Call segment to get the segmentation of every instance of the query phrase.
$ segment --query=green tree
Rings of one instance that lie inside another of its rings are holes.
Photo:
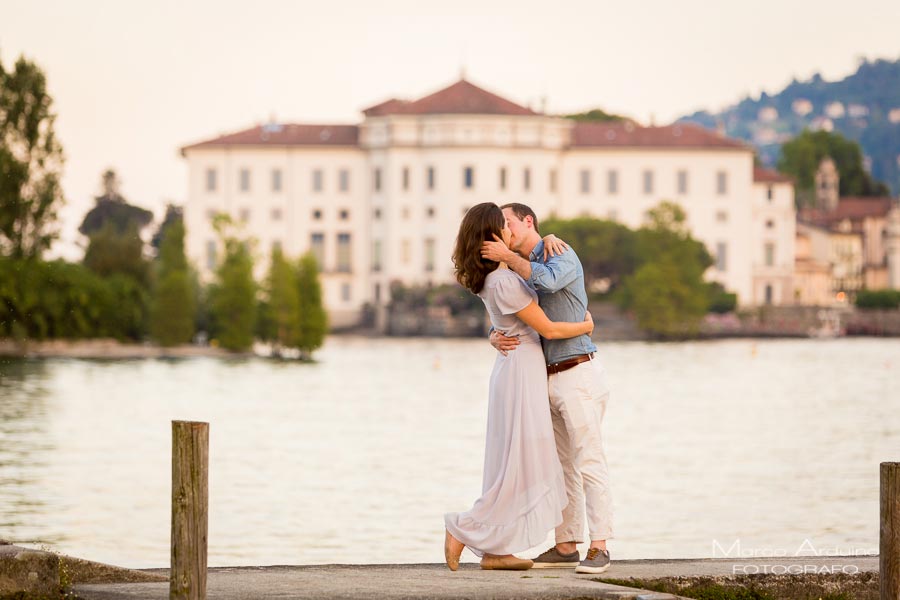
[[[118,273],[104,279],[81,265],[58,260],[48,262],[26,259],[0,258],[0,337],[9,337],[20,340],[38,339],[114,337],[121,340],[142,338],[146,321],[146,290],[130,277]]]
[[[634,232],[625,226],[617,222],[584,217],[568,220],[548,219],[541,223],[542,232],[553,233],[568,243],[576,252],[583,265],[586,289],[591,290],[596,281],[604,279],[609,280],[611,293],[616,289],[624,277],[632,273],[637,264],[636,243]]]
[[[7,72],[0,60],[0,254],[16,258],[39,258],[59,234],[55,226],[60,205],[64,202],[60,179],[64,159],[62,149],[54,133],[55,116],[44,72],[34,63],[20,56],[12,71]]]
[[[101,175],[103,192],[101,196],[95,197],[95,205],[85,216],[78,230],[84,235],[89,236],[103,228],[106,224],[111,224],[116,232],[123,234],[133,228],[141,230],[152,221],[153,215],[151,211],[129,204],[120,192],[120,181],[114,169],[108,169]]]
[[[778,170],[795,178],[795,194],[798,206],[812,205],[815,198],[815,175],[821,161],[826,157],[831,157],[840,176],[839,189],[840,196],[885,196],[890,194],[886,185],[873,179],[864,167],[862,151],[859,145],[838,133],[805,130],[792,140],[782,145],[778,166]]]
[[[712,264],[712,258],[704,245],[688,233],[684,209],[674,203],[665,201],[648,211],[646,225],[636,232],[636,251],[638,268],[626,279],[618,298],[623,307],[633,310],[640,327],[663,338],[675,338],[695,335],[712,299],[718,296],[718,288],[707,284],[703,278],[705,272]]]
[[[84,265],[92,271],[103,277],[107,277],[116,273],[127,275],[146,288],[149,286],[149,264],[143,255],[144,244],[136,227],[132,225],[123,232],[119,232],[113,223],[105,223],[103,227],[92,234],[83,261]]]
[[[631,122],[631,120],[623,116],[610,113],[598,108],[594,108],[583,112],[564,115],[564,117],[570,119],[581,122]]]
[[[300,258],[298,267],[297,280],[299,300],[299,313],[298,336],[293,345],[300,349],[302,356],[306,358],[311,357],[312,352],[323,345],[328,326],[327,317],[322,300],[322,293],[317,260],[312,253],[306,253]]]
[[[707,313],[708,303],[706,293],[702,281],[685,279],[682,271],[671,258],[664,258],[657,261],[645,263],[630,277],[626,280],[626,285],[630,291],[631,305],[640,327],[662,338],[681,338],[696,335],[701,319]]]
[[[248,243],[237,238],[228,231],[232,224],[226,216],[219,216],[214,221],[214,225],[222,240],[225,250],[223,259],[216,270],[214,283],[209,290],[209,299],[213,333],[221,346],[231,351],[244,351],[252,346],[257,315],[256,298],[257,287],[253,277],[253,262]]]
[[[156,275],[151,307],[151,334],[156,341],[164,346],[172,346],[190,342],[194,334],[195,318],[195,301],[190,273],[184,249],[185,228],[182,219],[176,219],[161,227],[159,252],[156,261]]]
[[[280,353],[282,348],[294,345],[300,338],[301,313],[300,308],[300,292],[298,282],[298,274],[294,266],[286,260],[280,248],[274,248],[271,256],[270,267],[265,286],[265,300],[260,305],[260,321],[258,327],[261,338],[274,344],[276,353]]]

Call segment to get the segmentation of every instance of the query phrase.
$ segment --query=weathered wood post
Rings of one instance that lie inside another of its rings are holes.
[[[170,600],[206,600],[207,564],[209,424],[204,422],[172,421],[172,487]]]
[[[900,462],[881,462],[880,467],[880,537],[879,560],[880,600],[900,600]]]

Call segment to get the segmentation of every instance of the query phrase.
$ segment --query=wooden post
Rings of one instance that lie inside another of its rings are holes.
[[[207,563],[209,424],[204,422],[172,421],[172,488],[170,600],[206,600]]]
[[[900,462],[881,462],[880,467],[880,538],[879,561],[880,600],[900,600]]]

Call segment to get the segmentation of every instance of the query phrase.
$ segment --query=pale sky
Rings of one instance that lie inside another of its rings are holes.
[[[79,259],[77,227],[98,192],[101,171],[115,167],[123,182],[122,194],[131,202],[153,210],[159,219],[166,201],[185,201],[187,168],[177,149],[187,143],[246,128],[275,116],[281,122],[359,123],[361,109],[391,97],[416,98],[455,82],[464,66],[467,79],[511,100],[538,108],[546,96],[548,112],[578,111],[594,107],[662,124],[700,108],[719,109],[749,94],[778,91],[794,77],[805,79],[818,70],[829,81],[853,73],[860,57],[900,59],[900,0],[759,0],[751,2],[696,0],[593,1],[457,0],[453,2],[404,1],[138,0],[0,0],[0,60],[8,69],[22,52],[45,69],[58,118],[56,129],[65,149],[63,240],[53,253]]]

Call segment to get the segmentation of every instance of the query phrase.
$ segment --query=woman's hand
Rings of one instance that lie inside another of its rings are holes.
[[[549,257],[561,254],[570,247],[565,242],[553,234],[549,234],[543,238],[544,246],[544,261],[546,261]]]
[[[586,311],[585,319],[585,322],[590,322],[591,328],[590,326],[590,330],[588,333],[589,336],[591,336],[593,332],[594,326],[594,321],[590,311]]]

